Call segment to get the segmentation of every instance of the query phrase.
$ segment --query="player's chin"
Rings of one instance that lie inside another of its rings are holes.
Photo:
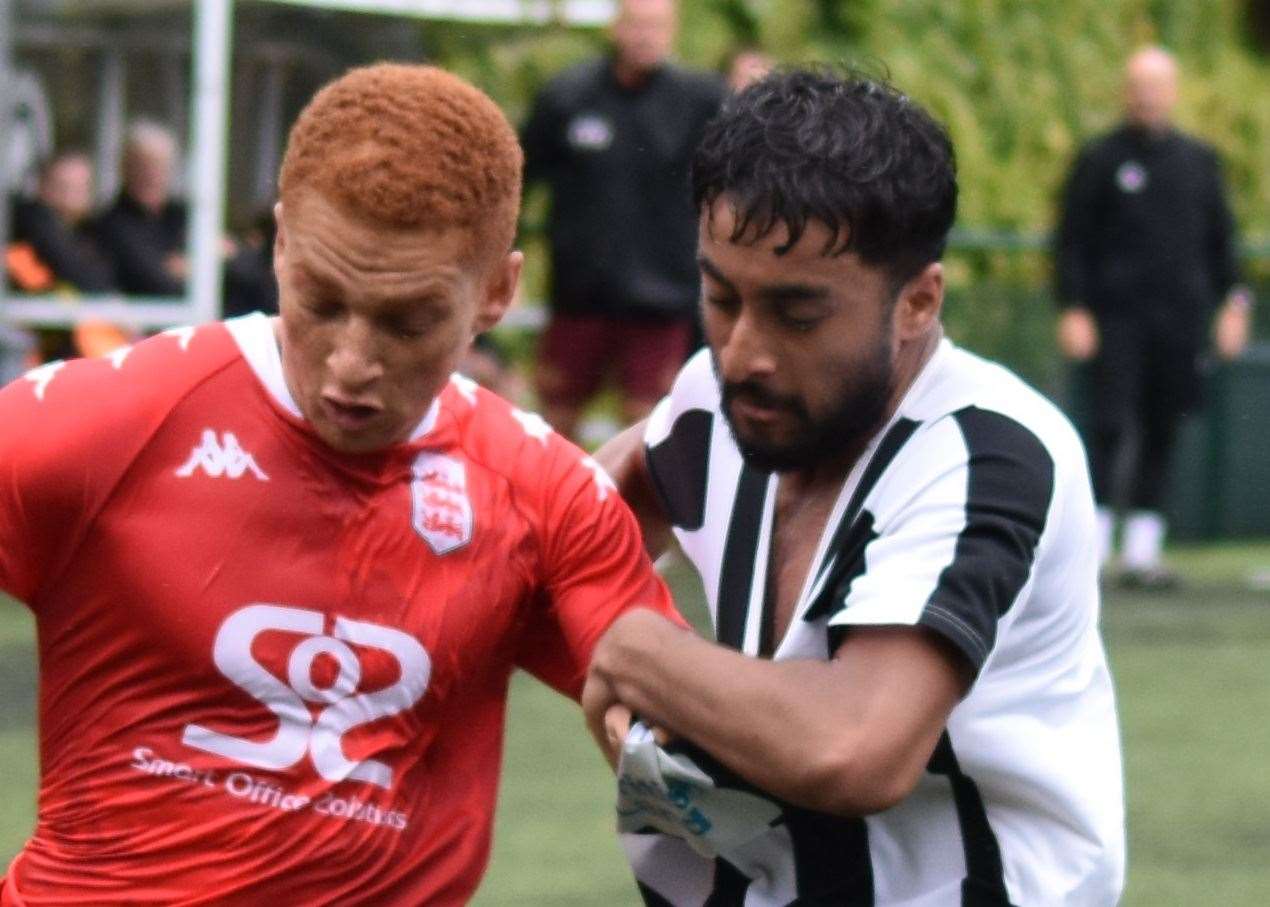
[[[331,448],[338,452],[348,454],[365,454],[383,450],[398,442],[400,432],[395,432],[381,425],[369,425],[363,428],[353,429],[326,422],[315,425],[319,437]]]
[[[736,437],[737,445],[747,465],[762,472],[788,472],[803,469],[817,462],[818,458],[816,451],[804,444],[793,441],[779,443],[766,439],[745,438],[739,434]]]

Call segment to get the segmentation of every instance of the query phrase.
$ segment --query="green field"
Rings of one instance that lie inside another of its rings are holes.
[[[1125,905],[1264,905],[1270,901],[1270,645],[1270,545],[1189,548],[1174,552],[1174,561],[1191,579],[1185,591],[1162,597],[1109,593],[1104,612],[1104,630],[1116,675],[1125,743],[1129,817],[1130,872]],[[487,907],[499,905],[637,905],[611,829],[611,785],[573,706],[522,677],[515,684],[492,867],[475,903]],[[0,819],[0,860],[6,861],[32,827],[33,804],[21,792],[35,789],[31,625],[21,607],[0,608],[0,777],[5,793]],[[680,570],[671,577],[682,599],[700,602]]]

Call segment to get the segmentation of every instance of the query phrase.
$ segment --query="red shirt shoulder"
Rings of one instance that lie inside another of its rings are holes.
[[[228,332],[219,324],[170,330],[103,358],[54,362],[38,367],[0,391],[0,533],[0,587],[27,603],[33,601],[42,583],[56,572],[124,472],[178,403],[195,388],[241,357]]]
[[[648,607],[680,621],[667,589],[646,555],[637,521],[611,479],[591,456],[552,430],[539,415],[525,411],[458,376],[447,391],[463,399],[452,407],[468,457],[505,477],[515,506],[535,529],[541,548],[541,585],[547,601],[528,626],[520,645],[519,665],[567,695],[578,698],[595,643],[616,618],[632,607]]]

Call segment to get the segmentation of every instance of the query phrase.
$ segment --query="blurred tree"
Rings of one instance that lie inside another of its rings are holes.
[[[757,43],[785,62],[825,61],[850,64],[870,73],[885,74],[946,123],[957,148],[961,189],[959,233],[1006,233],[1006,241],[964,243],[949,256],[950,325],[956,336],[976,349],[1004,359],[1044,386],[1054,387],[1060,370],[1049,339],[1053,313],[1047,301],[1050,263],[1045,250],[1009,237],[1042,235],[1052,227],[1061,180],[1082,141],[1112,125],[1118,117],[1123,59],[1138,45],[1158,41],[1177,54],[1183,72],[1179,125],[1213,143],[1223,155],[1233,204],[1244,235],[1270,235],[1270,64],[1265,51],[1270,19],[1265,0],[975,0],[682,0],[679,57],[690,64],[713,69],[737,46]],[[602,50],[603,32],[552,25],[532,28],[488,28],[428,23],[425,42],[432,58],[461,72],[491,93],[519,122],[539,85],[557,70]],[[1253,278],[1270,279],[1265,262],[1253,267]]]

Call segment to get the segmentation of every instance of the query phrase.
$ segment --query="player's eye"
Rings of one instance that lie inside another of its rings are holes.
[[[739,307],[739,298],[731,295],[717,294],[706,291],[703,294],[703,300],[706,306],[728,313],[735,312]]]
[[[798,317],[791,315],[782,315],[779,320],[783,326],[791,330],[804,333],[812,331],[820,324],[821,320],[819,317],[805,318],[807,317]]]
[[[326,298],[318,298],[304,302],[305,309],[314,317],[320,320],[332,320],[340,314],[342,307],[339,303],[332,299]]]
[[[411,340],[421,338],[427,331],[419,326],[402,323],[392,323],[387,326],[388,332],[399,339],[406,340]]]

